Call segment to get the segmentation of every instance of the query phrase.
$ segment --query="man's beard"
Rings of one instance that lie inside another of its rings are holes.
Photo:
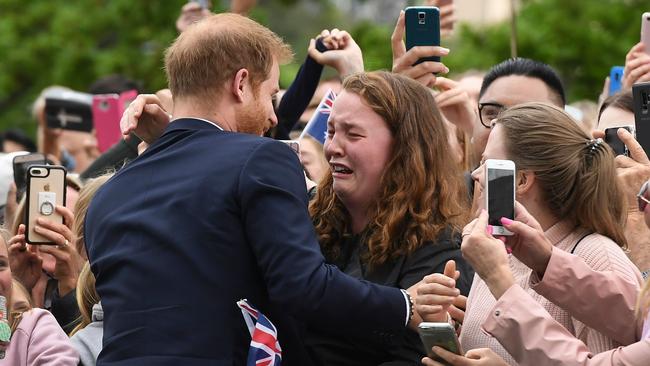
[[[256,99],[250,105],[237,110],[235,116],[238,128],[238,132],[243,133],[253,134],[258,136],[262,136],[267,128],[267,120],[264,109]]]

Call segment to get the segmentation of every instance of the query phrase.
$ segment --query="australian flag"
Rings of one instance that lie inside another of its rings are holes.
[[[320,102],[316,110],[300,135],[300,140],[307,134],[322,144],[324,144],[327,132],[327,123],[336,95],[330,88],[328,90]]]
[[[251,335],[251,341],[246,366],[281,366],[282,353],[280,345],[277,339],[277,331],[275,327],[268,318],[252,306],[245,299],[237,302]]]

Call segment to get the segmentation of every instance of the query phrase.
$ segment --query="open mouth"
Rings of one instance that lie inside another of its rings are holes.
[[[352,174],[353,172],[352,170],[345,166],[341,164],[330,164],[332,169],[333,173],[342,174]]]

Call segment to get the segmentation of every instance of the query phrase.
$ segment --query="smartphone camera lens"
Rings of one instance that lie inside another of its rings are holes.
[[[41,174],[41,170],[39,169],[33,169],[32,172],[34,174]]]
[[[425,24],[425,12],[418,12],[418,23],[421,24]]]

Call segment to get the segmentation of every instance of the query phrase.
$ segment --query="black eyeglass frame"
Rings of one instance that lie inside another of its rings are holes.
[[[480,122],[485,128],[489,129],[492,127],[491,122],[493,121],[487,121],[487,125],[483,120],[482,113],[483,107],[488,106],[497,107],[501,109],[500,114],[503,110],[507,109],[507,107],[501,104],[492,102],[486,102],[484,103],[478,103],[479,118]]]

